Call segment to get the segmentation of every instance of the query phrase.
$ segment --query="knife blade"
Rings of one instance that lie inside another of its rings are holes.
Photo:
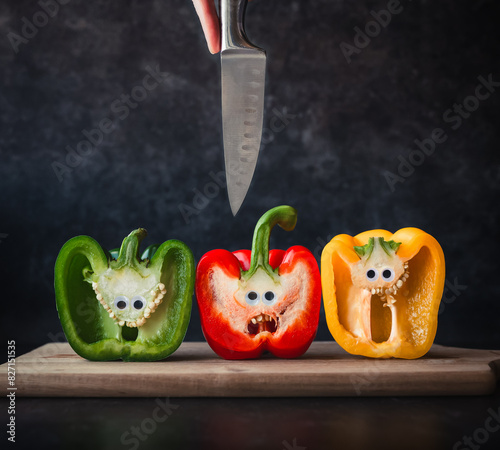
[[[220,0],[221,36],[221,81],[223,136],[227,189],[230,205],[233,215],[238,212],[247,194],[255,169],[260,149],[263,121],[266,61],[266,55],[265,51],[249,42],[244,30],[244,19],[247,0]]]

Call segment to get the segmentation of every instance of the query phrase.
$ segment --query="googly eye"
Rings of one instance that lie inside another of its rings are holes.
[[[389,268],[385,268],[382,272],[382,279],[387,282],[393,281],[395,277],[395,273],[393,269]]]
[[[144,309],[146,305],[146,302],[145,298],[139,295],[135,296],[134,296],[131,301],[132,307],[136,310],[140,310]]]
[[[262,300],[265,305],[270,306],[275,304],[277,300],[277,298],[276,294],[272,291],[268,291],[264,293]]]
[[[366,277],[368,281],[374,281],[378,279],[379,275],[378,270],[374,268],[369,268],[366,273]]]
[[[260,297],[260,296],[257,292],[253,291],[248,291],[245,296],[245,300],[249,305],[253,306],[259,303]]]
[[[114,306],[119,310],[124,310],[128,308],[129,304],[129,299],[125,296],[119,296],[114,299]]]

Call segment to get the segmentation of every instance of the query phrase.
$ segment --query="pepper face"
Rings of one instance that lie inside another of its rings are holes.
[[[191,252],[181,241],[171,240],[159,246],[149,246],[140,259],[138,255],[139,244],[146,234],[146,229],[137,229],[125,238],[119,252],[106,253],[96,241],[87,236],[79,236],[68,241],[60,251],[55,268],[55,285],[57,309],[63,329],[70,344],[79,355],[91,360],[104,360],[121,359],[129,361],[151,361],[165,358],[178,348],[184,337],[190,317],[194,279],[194,260]]]
[[[320,278],[318,266],[311,252],[302,246],[294,246],[286,251],[268,249],[270,231],[277,224],[287,230],[294,229],[296,221],[296,211],[288,206],[281,206],[268,211],[259,221],[256,227],[251,251],[242,250],[231,253],[225,250],[214,250],[204,255],[198,264],[196,283],[196,293],[203,331],[208,343],[216,353],[227,359],[238,359],[257,358],[266,349],[280,357],[291,358],[302,355],[314,339],[318,325],[321,297]]]
[[[349,353],[381,358],[394,357],[412,359],[422,356],[429,350],[434,340],[437,329],[437,317],[445,279],[445,264],[443,252],[439,244],[432,236],[416,228],[404,228],[393,235],[386,230],[372,230],[353,237],[345,235],[336,236],[322,251],[322,282],[324,303],[328,326],[335,340]]]

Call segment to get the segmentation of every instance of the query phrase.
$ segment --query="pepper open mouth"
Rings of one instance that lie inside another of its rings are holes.
[[[277,329],[277,320],[271,316],[264,314],[259,314],[251,319],[248,323],[247,328],[250,335],[254,336],[262,332],[268,331],[266,332],[274,333]]]

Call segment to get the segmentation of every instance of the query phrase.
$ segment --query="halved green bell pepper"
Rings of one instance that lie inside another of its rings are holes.
[[[105,251],[95,240],[88,236],[77,236],[66,242],[59,253],[55,266],[55,290],[57,311],[65,334],[72,348],[81,356],[90,360],[154,361],[166,358],[178,348],[184,338],[190,319],[195,272],[194,258],[190,249],[183,243],[177,240],[169,240],[158,246],[149,246],[139,258],[139,245],[148,232],[140,227],[125,238],[118,253]]]

